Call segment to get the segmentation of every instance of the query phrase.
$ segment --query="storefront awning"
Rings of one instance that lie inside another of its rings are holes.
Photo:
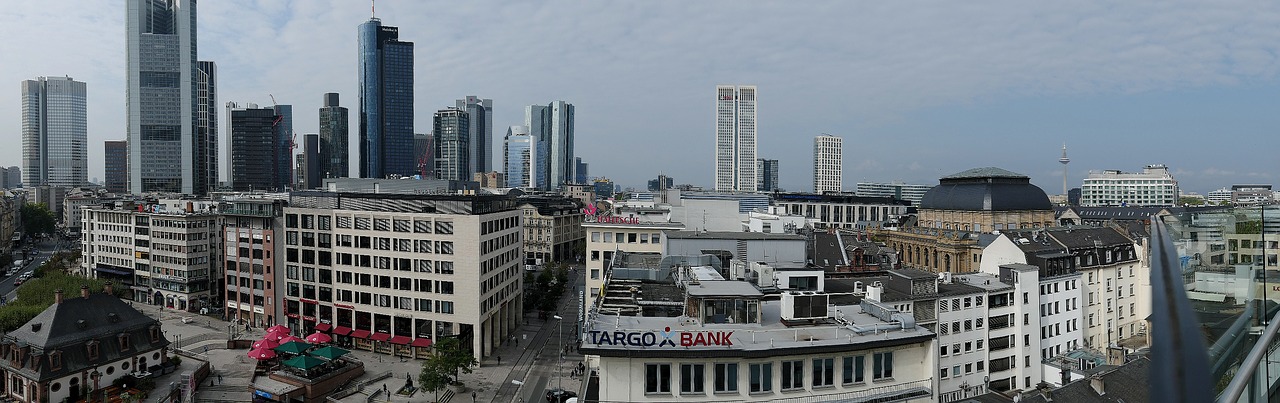
[[[350,336],[354,338],[368,338],[370,333],[369,331],[365,330],[356,329],[356,330],[351,331]]]
[[[432,340],[427,338],[417,338],[412,341],[411,346],[416,347],[430,347],[432,344]]]
[[[352,332],[352,329],[348,327],[342,326],[336,326],[335,328],[334,326],[332,333],[336,335],[340,335],[345,336]]]
[[[318,331],[323,331],[321,332],[327,331],[331,329],[331,325],[326,323],[318,323],[314,328]]]
[[[400,345],[407,345],[411,343],[412,339],[406,336],[394,336],[389,339],[389,343]]]
[[[377,341],[387,341],[391,338],[391,334],[381,333],[373,333],[369,338],[369,339]]]
[[[125,269],[99,265],[100,266],[95,266],[95,270],[97,271],[109,273],[124,276],[133,276],[133,271]]]

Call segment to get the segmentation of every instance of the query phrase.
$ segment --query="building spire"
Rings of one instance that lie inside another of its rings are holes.
[[[1058,161],[1062,164],[1064,168],[1063,177],[1063,194],[1065,197],[1068,193],[1068,172],[1066,167],[1070,160],[1067,155],[1067,147],[1064,141],[1062,149],[1062,155]]]
[[[376,19],[376,0],[371,0],[371,17],[372,19]]]

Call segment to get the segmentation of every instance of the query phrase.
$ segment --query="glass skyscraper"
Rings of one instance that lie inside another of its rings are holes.
[[[130,189],[131,193],[168,192],[194,193],[195,157],[195,112],[197,108],[197,71],[196,2],[192,0],[128,0],[127,27],[127,128],[129,151]]]
[[[470,169],[470,117],[466,111],[455,108],[448,108],[435,113],[433,121],[433,134],[434,138],[432,142],[435,173],[438,179],[465,181],[472,180]]]
[[[22,84],[22,116],[23,182],[29,187],[45,185],[74,187],[86,185],[87,181],[87,159],[86,84],[67,77],[40,77],[34,80],[25,80]]]
[[[530,134],[536,139],[538,167],[535,173],[538,188],[546,190],[560,189],[565,183],[573,183],[576,178],[574,174],[576,167],[574,152],[574,106],[563,101],[555,101],[548,105],[531,105],[526,108],[525,126],[529,128]]]
[[[413,42],[398,41],[398,27],[382,26],[379,19],[373,18],[359,26],[359,60],[358,65],[359,85],[360,177],[371,178],[383,178],[392,175],[410,176],[416,173],[416,159],[413,154],[414,116]]]
[[[470,118],[469,128],[471,173],[493,171],[492,158],[492,136],[492,112],[493,108],[491,99],[482,99],[475,96],[468,96],[463,99],[456,100],[456,108],[467,112]]]
[[[198,61],[197,66],[197,108],[195,116],[195,140],[193,144],[193,192],[197,195],[204,195],[213,190],[218,184],[218,165],[219,159],[217,135],[218,108],[216,79],[217,75],[216,63],[210,61]]]
[[[349,138],[348,109],[339,105],[339,93],[325,93],[323,106],[319,111],[319,175],[323,178],[349,177],[348,146]]]
[[[506,134],[504,144],[504,171],[508,187],[517,188],[532,188],[536,187],[534,173],[536,168],[537,154],[537,140],[530,135],[528,127],[522,126],[511,126]]]

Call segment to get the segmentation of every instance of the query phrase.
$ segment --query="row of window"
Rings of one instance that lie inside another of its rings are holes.
[[[950,377],[959,377],[965,375],[972,374],[976,372],[983,372],[985,363],[984,361],[980,360],[975,362],[963,364],[963,373],[962,370],[962,365],[955,365],[949,368],[945,367],[940,368],[940,379],[947,379]]]
[[[783,391],[803,389],[807,386],[815,388],[834,387],[838,372],[842,385],[853,385],[865,382],[867,367],[867,355],[839,357],[840,371],[836,370],[837,358],[816,358],[808,360],[786,360],[778,363],[779,371],[775,372],[773,362],[751,363],[746,364],[748,370],[747,383],[749,393],[770,393],[777,388]],[[672,394],[672,363],[646,363],[645,368],[645,394]],[[707,364],[699,363],[679,363],[679,394],[706,394],[705,384]],[[739,379],[740,369],[738,363],[713,363],[712,392],[719,394],[728,393],[739,393]],[[871,380],[891,379],[893,375],[893,351],[872,353]],[[775,377],[780,381],[775,384]]]
[[[595,231],[591,231],[591,242],[620,243],[634,243],[646,244],[651,243],[656,244],[660,243],[661,233],[645,233],[603,232],[603,238],[601,232]]]
[[[944,299],[939,300],[938,305],[939,312],[957,311],[974,307],[979,307],[983,306],[984,300],[984,296],[977,296],[973,297],[955,298],[950,300],[948,305],[948,300]]]

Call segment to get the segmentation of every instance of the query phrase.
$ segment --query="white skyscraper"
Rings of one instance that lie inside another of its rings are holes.
[[[814,192],[820,194],[826,192],[840,192],[842,188],[842,138],[824,134],[814,138],[813,171],[813,180]]]
[[[719,85],[716,89],[716,138],[715,161],[715,191],[757,191],[756,126],[756,86]]]
[[[127,123],[130,187],[132,193],[155,192],[172,192],[193,193],[195,169],[195,112],[197,108],[196,19],[195,0],[127,0]]]
[[[87,182],[87,134],[86,111],[86,84],[67,77],[41,77],[34,80],[25,80],[22,85],[22,112],[23,182],[29,187],[44,185],[61,186],[84,186]]]

